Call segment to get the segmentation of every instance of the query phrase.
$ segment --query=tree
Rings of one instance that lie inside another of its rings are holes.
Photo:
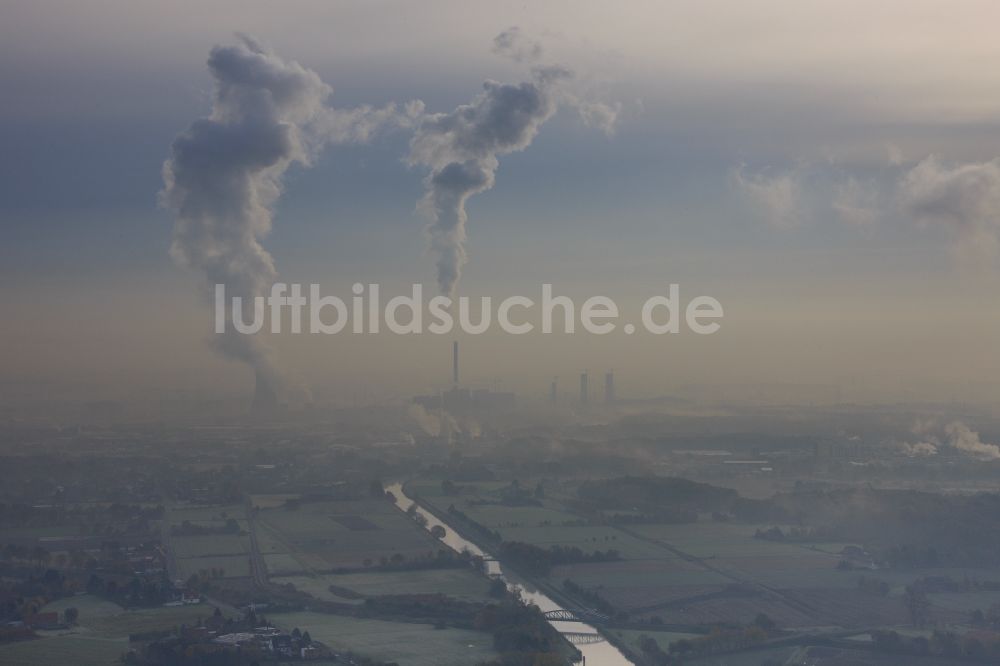
[[[759,613],[755,618],[754,625],[768,634],[776,629],[776,623],[767,615],[763,613]]]
[[[921,588],[914,585],[906,586],[903,598],[904,603],[908,611],[912,623],[918,627],[922,627],[926,624],[930,604],[925,593]]]
[[[298,627],[294,627],[290,635],[294,638],[299,639],[302,637],[302,633]]]
[[[75,607],[67,607],[64,612],[64,618],[66,623],[72,625],[76,623],[78,619],[79,613],[78,609]]]
[[[502,598],[506,596],[507,590],[507,586],[501,578],[497,577],[492,579],[489,589],[489,595],[494,598]]]
[[[434,525],[430,530],[430,534],[436,538],[441,539],[445,537],[447,533],[444,527],[440,525]]]
[[[50,561],[51,555],[46,549],[40,546],[35,546],[31,552],[31,559],[36,562],[39,569]]]
[[[308,631],[309,630],[302,632],[301,638],[302,642],[308,645],[312,643],[312,639]]]

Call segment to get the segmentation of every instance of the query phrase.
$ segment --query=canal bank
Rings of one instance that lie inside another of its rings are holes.
[[[526,601],[537,606],[544,612],[561,610],[568,607],[564,595],[552,585],[542,581],[534,581],[502,566],[491,553],[474,542],[448,522],[447,517],[417,501],[407,494],[404,484],[394,483],[386,489],[393,494],[398,508],[407,512],[412,504],[427,521],[426,528],[430,529],[437,525],[445,529],[446,533],[440,540],[456,551],[468,550],[472,554],[482,557],[489,562],[488,574],[501,576],[510,589],[519,591]],[[626,656],[627,651],[618,647],[596,628],[586,623],[549,620],[549,624],[576,646],[588,666],[634,666],[635,662]]]

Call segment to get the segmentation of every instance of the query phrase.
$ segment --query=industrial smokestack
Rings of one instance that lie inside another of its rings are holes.
[[[459,346],[458,341],[453,341],[453,383],[456,387],[459,383]]]
[[[608,371],[605,376],[605,400],[607,404],[613,404],[615,401],[615,395],[614,376],[613,371]]]
[[[580,374],[580,400],[581,404],[586,405],[589,403],[588,373],[586,371]]]

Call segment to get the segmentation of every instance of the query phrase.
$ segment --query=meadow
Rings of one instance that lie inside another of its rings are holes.
[[[63,613],[67,607],[76,607],[79,612],[78,625],[70,629],[40,633],[43,638],[0,645],[0,664],[7,666],[39,666],[43,664],[63,664],[75,666],[112,666],[120,663],[119,658],[129,649],[128,634],[170,629],[181,624],[192,624],[211,615],[213,607],[203,604],[199,605],[126,610],[114,603],[89,595],[80,595],[58,600],[45,606],[43,610]]]
[[[329,590],[331,585],[338,589],[347,590],[362,597],[399,594],[431,594],[438,593],[472,601],[489,601],[489,581],[469,568],[392,572],[364,572],[334,575],[280,577],[271,579],[277,584],[291,582],[296,588],[320,599],[350,603],[352,598],[339,595]]]
[[[295,561],[305,570],[328,571],[339,568],[361,568],[374,565],[397,554],[409,559],[437,552],[443,546],[384,499],[345,501],[308,502],[293,510],[282,508],[261,509],[258,515],[262,535],[268,534],[263,552],[276,555],[282,552],[294,556]],[[265,554],[270,571],[272,562],[279,564],[277,559]],[[291,561],[281,558],[282,570],[288,570]]]
[[[492,636],[488,633],[452,628],[438,630],[427,624],[403,623],[306,612],[292,613],[275,613],[268,616],[279,626],[287,630],[297,627],[303,631],[309,631],[311,637],[326,644],[336,651],[354,651],[375,659],[412,666],[466,666],[497,657],[492,645]]]

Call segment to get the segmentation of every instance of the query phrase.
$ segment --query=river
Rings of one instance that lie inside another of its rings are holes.
[[[427,521],[426,526],[428,530],[437,525],[445,529],[445,536],[439,539],[457,552],[464,550],[489,560],[488,564],[490,568],[488,573],[501,576],[510,589],[519,591],[526,601],[538,606],[543,612],[562,609],[560,605],[523,579],[510,572],[504,572],[493,556],[459,535],[455,530],[418,505],[416,509]],[[585,658],[582,663],[588,666],[632,666],[633,662],[629,660],[614,646],[606,641],[595,627],[579,622],[548,621],[552,626],[576,645]],[[397,506],[405,512],[414,502],[405,495],[401,483],[394,483],[386,489],[394,495]]]

